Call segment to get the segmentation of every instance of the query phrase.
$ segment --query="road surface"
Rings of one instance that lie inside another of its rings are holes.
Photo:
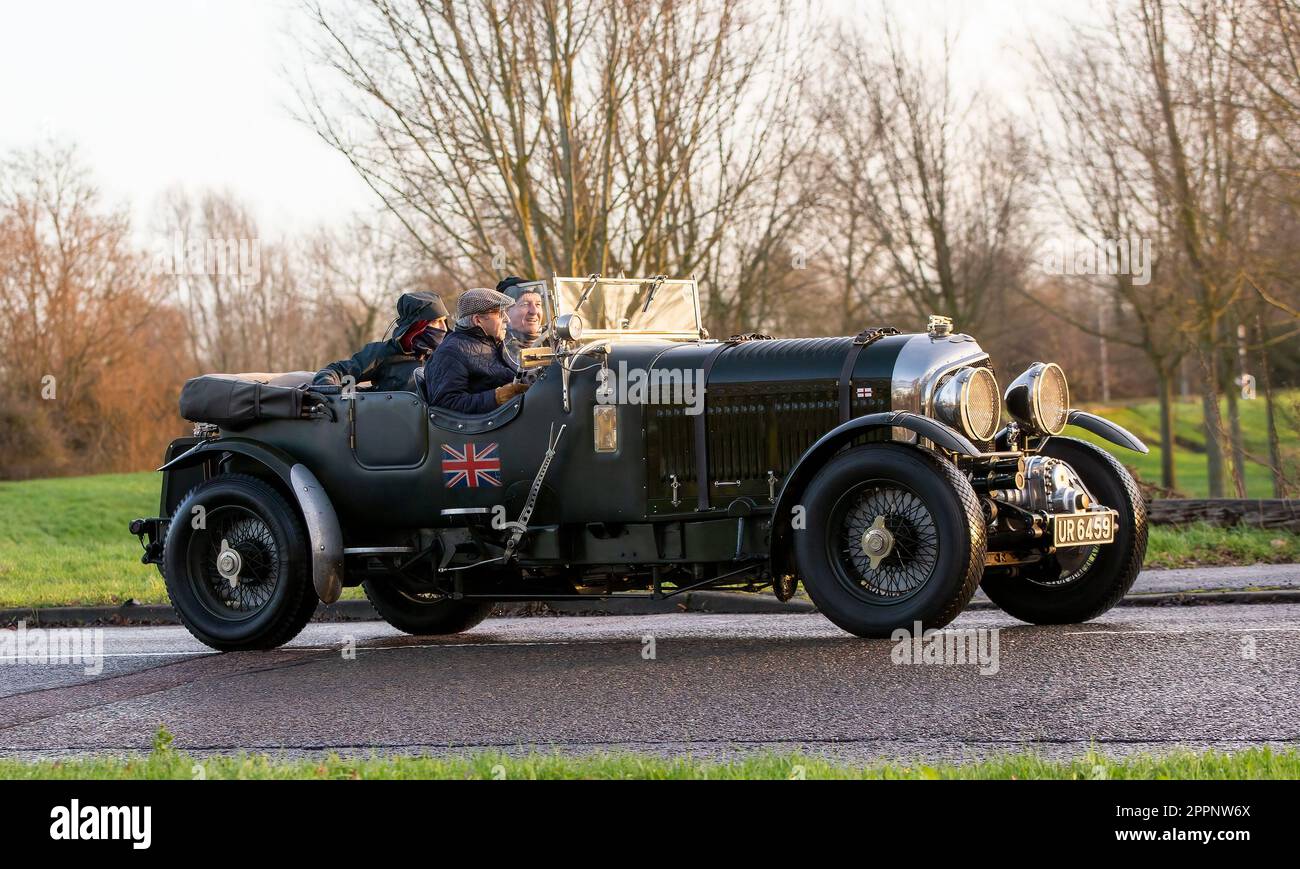
[[[251,750],[285,754],[431,752],[468,749],[627,750],[719,756],[758,750],[808,750],[850,760],[881,758],[961,759],[1027,747],[1051,756],[1079,754],[1092,744],[1109,753],[1300,743],[1300,604],[1120,608],[1085,626],[1036,627],[1020,624],[999,612],[967,612],[949,630],[998,628],[996,670],[988,664],[907,664],[890,640],[863,641],[847,636],[819,615],[676,615],[491,619],[463,636],[408,638],[378,622],[311,625],[290,647],[267,653],[213,654],[178,627],[104,628],[102,668],[15,654],[0,662],[0,754],[28,757],[147,750],[159,724],[176,734],[175,747],[197,753]]]

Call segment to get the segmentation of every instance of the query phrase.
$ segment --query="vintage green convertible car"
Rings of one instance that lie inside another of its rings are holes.
[[[881,327],[850,337],[775,340],[757,333],[710,341],[702,325],[695,281],[592,277],[538,281],[546,306],[548,341],[520,361],[537,379],[528,392],[482,417],[431,409],[416,393],[313,388],[289,376],[207,376],[186,384],[181,407],[197,431],[170,444],[163,467],[160,517],[133,521],[148,562],[160,565],[175,610],[196,638],[217,649],[270,648],[294,638],[320,602],[333,603],[347,586],[362,585],[378,613],[402,631],[426,635],[464,631],[486,618],[494,602],[616,596],[666,597],[697,589],[772,590],[784,600],[801,583],[826,618],[858,637],[886,637],[897,628],[939,628],[958,616],[979,585],[1006,613],[1033,623],[1070,623],[1094,618],[1120,600],[1140,570],[1147,541],[1146,509],[1132,478],[1106,451],[1060,434],[1070,424],[1142,453],[1146,446],[1119,426],[1070,408],[1066,378],[1055,363],[1035,363],[1001,393],[986,351],[940,316],[918,335]]]

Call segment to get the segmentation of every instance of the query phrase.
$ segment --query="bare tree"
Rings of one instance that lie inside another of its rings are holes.
[[[1192,295],[1197,316],[1195,349],[1201,364],[1211,496],[1222,496],[1224,444],[1231,445],[1233,482],[1239,498],[1245,496],[1244,468],[1245,456],[1235,389],[1231,389],[1237,320],[1234,309],[1242,297],[1250,262],[1252,223],[1263,177],[1260,172],[1262,139],[1244,133],[1241,118],[1244,93],[1252,83],[1232,58],[1241,37],[1241,4],[1227,0],[1206,0],[1168,10],[1162,0],[1140,0],[1133,23],[1141,27],[1145,77],[1164,132],[1163,148],[1148,154],[1152,171],[1162,195],[1170,202],[1173,219],[1169,230],[1181,249],[1185,278]],[[1225,432],[1218,404],[1218,393],[1226,390],[1230,430]]]
[[[1161,126],[1154,120],[1143,84],[1134,82],[1131,69],[1111,31],[1076,25],[1070,28],[1062,51],[1035,46],[1035,65],[1047,97],[1040,105],[1039,159],[1044,167],[1043,190],[1054,206],[1054,222],[1077,237],[1084,247],[1115,256],[1095,264],[1095,274],[1071,278],[1098,305],[1116,313],[1107,324],[1092,311],[1077,312],[1056,303],[1047,308],[1082,332],[1116,344],[1131,346],[1145,355],[1155,373],[1160,407],[1161,486],[1170,492],[1177,489],[1173,403],[1175,376],[1187,349],[1184,332],[1192,321],[1174,265],[1178,252],[1168,252],[1168,206],[1153,184],[1147,156],[1160,151]],[[1139,260],[1146,243],[1151,245],[1145,264]],[[1071,245],[1059,243],[1068,259]]]
[[[959,97],[950,67],[953,41],[946,35],[937,67],[905,48],[893,21],[886,14],[881,22],[882,44],[858,31],[843,31],[836,47],[837,66],[827,110],[838,119],[831,132],[832,160],[845,169],[837,188],[848,197],[838,205],[849,217],[849,234],[880,248],[879,267],[871,272],[875,304],[921,321],[931,313],[951,314],[965,330],[976,331],[991,324],[998,298],[1021,282],[1026,250],[1020,229],[1028,207],[1023,195],[1030,181],[1029,144],[1010,120],[975,114],[975,96]]]
[[[441,293],[449,309],[455,301],[447,291],[451,282],[425,268],[425,261],[412,247],[410,240],[400,226],[394,226],[381,215],[374,218],[357,215],[341,228],[317,230],[302,242],[301,260],[302,288],[313,301],[319,333],[318,346],[322,357],[335,357],[381,337],[394,315],[394,303],[401,293],[412,290],[429,290]]]
[[[1064,150],[1076,197],[1085,204],[1070,216],[1074,223],[1117,231],[1136,226],[1162,243],[1156,298],[1142,302],[1119,281],[1112,291],[1134,313],[1147,310],[1157,315],[1139,322],[1152,341],[1149,350],[1168,402],[1168,378],[1179,354],[1162,339],[1171,332],[1186,336],[1186,348],[1199,363],[1210,495],[1223,496],[1225,472],[1230,469],[1237,494],[1244,497],[1245,452],[1234,380],[1240,377],[1234,339],[1250,264],[1261,188],[1261,140],[1243,132],[1242,112],[1251,84],[1233,59],[1241,40],[1241,3],[1236,0],[1195,0],[1170,7],[1161,0],[1114,1],[1103,24],[1096,29],[1076,28],[1072,33],[1075,64],[1062,71],[1039,58],[1054,91],[1058,116],[1069,125],[1066,141],[1049,143]],[[1218,403],[1226,393],[1229,420],[1225,428]],[[1078,104],[1097,114],[1091,119],[1078,115]]]
[[[71,456],[107,469],[131,467],[148,447],[157,448],[145,430],[157,431],[159,408],[155,395],[135,396],[141,378],[166,369],[167,345],[155,342],[160,321],[158,284],[150,275],[146,258],[132,246],[127,211],[106,205],[72,148],[51,145],[14,154],[0,165],[0,370],[11,396],[0,411],[0,476],[46,475],[69,467]]]
[[[151,285],[144,261],[131,246],[127,212],[103,206],[99,193],[71,147],[52,147],[15,154],[0,170],[0,212],[10,244],[0,275],[0,342],[4,349],[4,366],[10,377],[35,394],[43,374],[56,374],[65,395],[73,396],[92,379],[95,367],[115,361],[127,348],[115,340],[114,331],[99,327],[102,318],[109,315],[129,334],[147,319]]]
[[[175,189],[166,198],[155,243],[155,265],[174,303],[185,313],[185,330],[192,363],[198,368],[228,372],[304,368],[316,366],[314,300],[301,288],[298,261],[288,244],[263,238],[251,211],[229,194],[208,191],[195,197]]]
[[[760,4],[751,0],[612,0],[395,0],[368,0],[358,14],[343,15],[317,2],[306,6],[316,34],[312,57],[346,86],[334,99],[311,77],[302,82],[304,115],[324,140],[343,153],[409,232],[433,268],[466,281],[513,270],[532,277],[551,273],[697,273],[716,282],[710,293],[725,310],[738,303],[719,282],[739,282],[736,293],[752,295],[762,270],[753,255],[774,248],[792,222],[783,206],[802,207],[803,199],[790,191],[800,150],[787,133],[800,128],[789,106],[801,77],[792,74],[785,3]],[[726,244],[738,222],[759,220],[742,244]],[[763,212],[776,202],[780,213]]]

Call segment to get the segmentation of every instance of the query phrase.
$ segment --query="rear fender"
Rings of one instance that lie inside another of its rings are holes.
[[[343,539],[337,515],[325,490],[313,473],[282,450],[253,441],[235,438],[204,441],[158,468],[165,473],[222,458],[226,453],[242,456],[258,464],[282,483],[284,490],[291,493],[307,531],[309,540],[313,584],[320,600],[327,604],[335,602],[341,596],[343,577]]]

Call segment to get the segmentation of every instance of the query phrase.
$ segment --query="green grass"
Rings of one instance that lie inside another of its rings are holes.
[[[1067,434],[1093,442],[1105,448],[1146,482],[1159,484],[1161,479],[1161,455],[1159,431],[1159,404],[1154,398],[1137,401],[1087,405],[1086,409],[1125,427],[1143,440],[1150,448],[1149,455],[1142,455],[1113,445],[1076,427],[1068,429]],[[1174,431],[1180,445],[1175,449],[1174,458],[1177,490],[1187,497],[1208,497],[1208,479],[1201,401],[1174,402]],[[1288,424],[1300,410],[1300,389],[1279,391],[1274,397],[1284,465],[1293,479],[1300,465],[1300,444]],[[1265,402],[1261,399],[1239,402],[1245,452],[1264,460],[1268,454]],[[1269,469],[1248,459],[1245,465],[1247,496],[1253,498],[1273,498],[1271,474]],[[1236,497],[1230,476],[1225,482],[1226,497]],[[1220,402],[1223,424],[1227,426],[1227,407],[1225,399]]]
[[[1175,568],[1300,562],[1300,534],[1246,527],[1221,528],[1202,523],[1187,526],[1152,526],[1145,563],[1145,568]]]
[[[99,756],[82,759],[27,761],[0,759],[0,779],[241,779],[452,779],[456,780],[625,779],[727,780],[734,779],[1068,779],[1300,779],[1300,750],[1253,748],[1234,753],[1181,750],[1161,755],[1137,755],[1117,759],[1092,750],[1069,760],[1049,760],[1031,752],[1008,753],[965,763],[898,761],[853,765],[799,753],[763,753],[726,760],[705,760],[686,755],[665,757],[628,753],[563,754],[534,752],[514,756],[499,752],[477,752],[444,756],[378,756],[345,758],[332,754],[319,759],[284,759],[257,753],[197,758],[170,748],[171,734],[160,728],[153,752],[132,756]]]
[[[162,578],[154,566],[140,564],[141,546],[126,530],[130,519],[157,515],[161,474],[135,473],[0,483],[0,607],[114,604],[133,598],[145,603],[166,600]]]
[[[131,599],[143,604],[168,602],[162,576],[154,566],[140,563],[142,548],[126,529],[131,519],[158,515],[161,475],[154,472],[0,482],[0,608],[87,605],[117,605]],[[344,598],[362,598],[360,589],[344,589]]]
[[[131,518],[156,515],[160,475],[141,473],[0,483],[0,608],[70,605],[115,605],[132,598],[142,603],[165,603],[167,599],[161,576],[153,566],[139,563],[140,545],[125,530]],[[1224,529],[1198,525],[1183,529],[1153,527],[1146,563],[1148,567],[1184,567],[1206,565],[1300,562],[1300,535],[1247,528]],[[345,597],[360,597],[359,589],[346,589]]]

